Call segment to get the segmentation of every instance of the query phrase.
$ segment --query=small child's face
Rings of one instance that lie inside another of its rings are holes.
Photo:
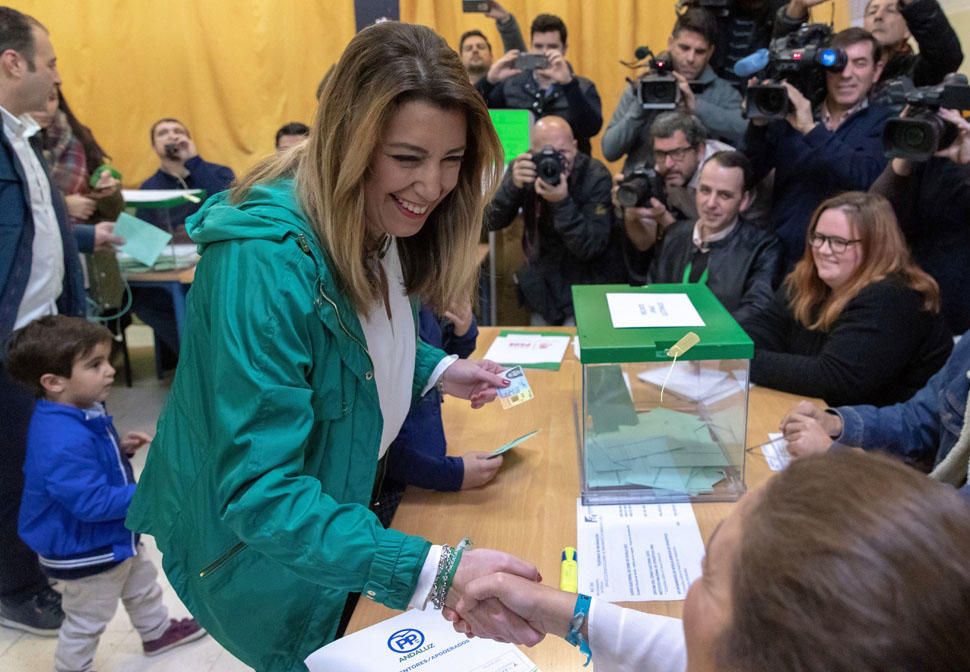
[[[63,379],[63,391],[60,402],[83,409],[88,408],[96,402],[102,402],[106,400],[114,381],[115,371],[109,362],[111,346],[110,342],[102,342],[74,362],[70,379]]]

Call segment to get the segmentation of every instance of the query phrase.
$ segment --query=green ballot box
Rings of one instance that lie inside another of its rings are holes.
[[[703,284],[658,284],[639,287],[624,285],[589,285],[572,287],[583,376],[576,408],[580,440],[581,490],[584,502],[592,504],[680,501],[734,501],[745,492],[744,474],[749,368],[753,343],[709,289]]]

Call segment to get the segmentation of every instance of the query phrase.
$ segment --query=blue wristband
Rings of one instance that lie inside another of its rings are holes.
[[[565,639],[570,644],[578,647],[581,653],[586,655],[587,659],[584,666],[588,666],[591,660],[592,655],[588,641],[581,633],[582,626],[588,619],[591,602],[591,597],[583,594],[578,594],[572,618],[570,620],[570,627]]]

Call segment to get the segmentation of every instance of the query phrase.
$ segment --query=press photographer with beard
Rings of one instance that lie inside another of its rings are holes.
[[[575,324],[571,292],[571,285],[623,281],[622,264],[615,238],[611,202],[611,181],[609,172],[600,161],[578,152],[576,140],[568,123],[560,117],[548,116],[537,121],[533,129],[532,150],[515,158],[487,212],[486,222],[489,230],[496,231],[510,226],[521,208],[524,222],[523,244],[527,263],[515,273],[522,303],[532,312],[531,323],[537,326]],[[562,174],[552,177],[542,172],[544,166],[558,164]]]
[[[674,76],[677,80],[681,99],[680,111],[698,116],[710,136],[736,146],[745,132],[746,124],[741,113],[741,94],[729,83],[716,75],[709,63],[715,51],[717,27],[709,13],[700,9],[690,9],[677,19],[667,43],[667,52]],[[644,108],[639,96],[639,89],[631,85],[625,89],[602,138],[603,156],[610,161],[616,161],[625,155],[624,172],[641,165],[649,165],[652,161],[649,132],[652,122],[666,110]]]

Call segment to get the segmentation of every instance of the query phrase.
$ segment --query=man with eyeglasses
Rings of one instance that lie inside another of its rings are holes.
[[[793,111],[783,120],[752,119],[742,146],[755,168],[755,179],[761,179],[774,169],[774,183],[769,223],[783,243],[785,269],[791,270],[804,251],[806,231],[812,213],[820,202],[840,192],[868,189],[886,165],[882,147],[882,133],[886,122],[893,114],[893,108],[869,101],[869,95],[882,70],[881,46],[874,36],[861,28],[854,27],[836,33],[830,46],[846,53],[847,63],[841,71],[826,72],[826,98],[817,108],[796,88],[784,81]]]
[[[884,84],[896,78],[905,77],[916,86],[940,84],[946,74],[956,71],[961,65],[963,56],[959,39],[937,0],[868,0],[863,15],[863,27],[872,34],[882,47],[884,66],[880,81],[871,99],[881,99]],[[776,14],[774,36],[778,37],[795,31],[807,21],[809,9],[828,0],[791,0]],[[911,36],[919,46],[919,53],[915,53],[909,43]]]
[[[716,152],[700,168],[696,197],[697,220],[681,220],[670,226],[654,248],[642,246],[642,241],[630,227],[624,252],[631,276],[647,283],[705,283],[725,307],[739,322],[763,310],[772,302],[775,288],[781,277],[781,246],[776,236],[751,223],[743,216],[752,198],[751,187],[752,169],[749,161],[742,153],[733,150]]]

